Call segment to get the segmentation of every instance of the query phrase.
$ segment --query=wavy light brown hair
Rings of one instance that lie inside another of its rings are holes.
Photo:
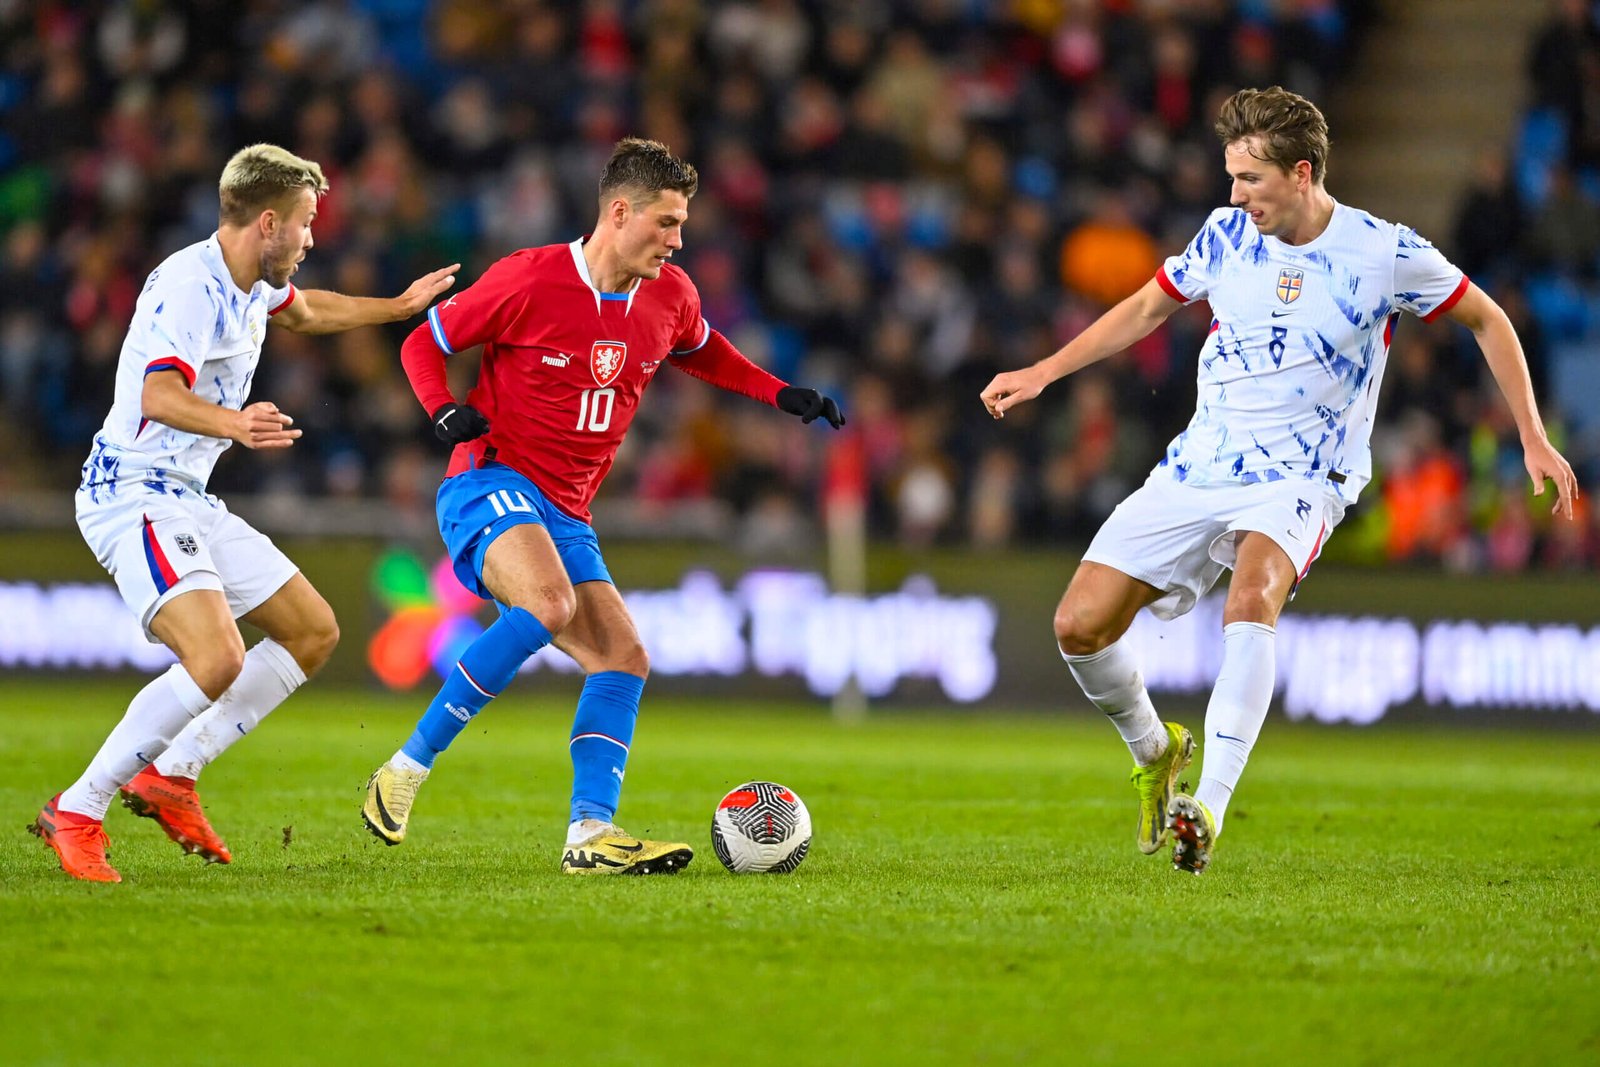
[[[1307,99],[1280,86],[1265,89],[1246,89],[1235,93],[1223,104],[1214,128],[1224,147],[1252,137],[1258,138],[1258,155],[1286,172],[1293,170],[1298,161],[1305,160],[1311,164],[1313,181],[1321,184],[1325,178],[1330,145],[1327,122],[1318,108]]]

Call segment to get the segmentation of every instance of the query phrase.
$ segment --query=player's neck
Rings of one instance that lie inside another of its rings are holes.
[[[1335,201],[1324,189],[1317,185],[1310,193],[1306,207],[1302,214],[1299,222],[1290,233],[1279,236],[1279,240],[1290,246],[1299,246],[1307,244],[1315,240],[1323,234],[1329,226],[1335,207]]]
[[[260,251],[254,246],[249,233],[236,227],[221,225],[218,230],[218,242],[226,266],[236,286],[247,294],[262,277]]]
[[[597,236],[593,236],[581,246],[591,281],[599,293],[625,293],[636,281],[636,276],[627,270],[609,242],[604,242]]]

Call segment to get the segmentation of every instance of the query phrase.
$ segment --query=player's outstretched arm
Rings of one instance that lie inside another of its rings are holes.
[[[1112,307],[1079,335],[1056,352],[1028,367],[998,374],[981,393],[980,398],[993,418],[1002,418],[1007,410],[1036,397],[1052,382],[1127,348],[1152,332],[1182,305],[1169,296],[1156,279],[1152,279],[1137,292]]]
[[[814,389],[789,385],[751,362],[717,331],[710,329],[702,346],[691,352],[674,354],[672,363],[686,373],[724,389],[761,401],[798,417],[807,425],[820,418],[836,429],[844,426],[846,419],[835,399],[823,395]]]
[[[236,441],[252,449],[278,449],[290,447],[302,434],[301,430],[291,428],[294,420],[270,402],[257,402],[237,411],[208,401],[194,394],[185,375],[175,368],[146,374],[141,396],[141,414],[145,418],[180,431]]]
[[[1568,461],[1550,443],[1538,409],[1525,357],[1514,329],[1502,308],[1476,285],[1469,283],[1467,291],[1445,315],[1472,332],[1515,419],[1524,451],[1525,465],[1537,495],[1544,494],[1546,478],[1554,483],[1558,497],[1551,512],[1572,519],[1578,491],[1576,476]]]
[[[436,270],[417,279],[399,296],[391,298],[371,298],[353,297],[326,290],[300,290],[295,298],[269,321],[299,333],[320,334],[339,332],[366,325],[375,325],[408,319],[422,312],[442,293],[453,285],[460,263]]]

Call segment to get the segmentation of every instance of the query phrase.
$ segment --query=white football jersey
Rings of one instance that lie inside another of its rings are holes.
[[[233,442],[174,429],[143,418],[141,397],[145,376],[159,370],[179,370],[198,397],[237,411],[245,405],[262,349],[268,318],[290,304],[298,293],[292,284],[277,290],[261,279],[246,293],[233,282],[215,235],[172,254],[150,274],[140,296],[119,357],[113,406],[83,467],[80,490],[96,503],[116,497],[119,486],[137,483],[150,490],[177,494],[202,493],[219,456]]]
[[[1467,290],[1468,279],[1429,243],[1410,230],[1336,202],[1327,230],[1306,245],[1292,246],[1259,232],[1243,210],[1230,207],[1214,211],[1184,253],[1168,258],[1156,279],[1169,294],[1185,303],[1207,299],[1215,317],[1199,358],[1197,410],[1188,427],[1171,442],[1158,468],[1189,484],[1247,484],[1291,478],[1330,480],[1351,503],[1371,477],[1370,438],[1379,389],[1395,321],[1406,310],[1430,322],[1453,306]]]

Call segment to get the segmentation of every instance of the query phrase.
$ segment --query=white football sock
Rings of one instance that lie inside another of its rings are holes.
[[[1201,782],[1194,796],[1211,811],[1220,832],[1226,809],[1262,727],[1275,686],[1275,628],[1260,623],[1236,622],[1225,627],[1222,665],[1206,713]]]
[[[155,763],[158,772],[169,777],[197,778],[202,769],[234,743],[241,739],[307,679],[292,655],[282,646],[268,637],[250,649],[234,682],[210,709],[193,720]]]
[[[164,752],[187,723],[213,703],[179,664],[174,664],[169,670],[151,681],[134,697],[121,721],[114,727],[80,779],[62,793],[58,808],[102,820],[118,790]]]
[[[1137,764],[1148,765],[1163,756],[1168,743],[1167,734],[1155,710],[1131,652],[1119,640],[1099,652],[1086,656],[1062,655],[1077,682],[1090,700],[1106,714],[1128,746]]]
[[[612,824],[596,819],[582,819],[569,824],[566,843],[569,846],[580,844],[602,832],[612,828]]]
[[[406,753],[401,749],[387,762],[392,768],[409,772],[415,774],[427,775],[431,770]]]

